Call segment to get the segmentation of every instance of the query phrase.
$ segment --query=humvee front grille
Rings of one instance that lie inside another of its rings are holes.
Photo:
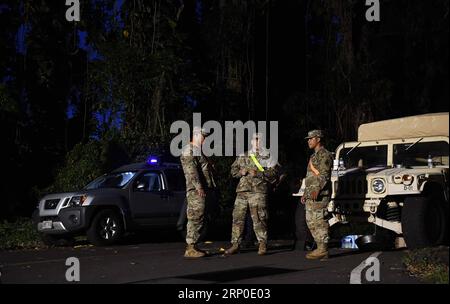
[[[61,199],[49,199],[51,200],[46,200],[44,204],[44,209],[48,210],[51,209],[55,209],[57,206],[60,200]]]
[[[340,179],[337,181],[335,181],[334,188],[337,189],[336,193],[340,195],[365,195],[368,191],[368,185],[365,177],[363,178],[344,178]]]

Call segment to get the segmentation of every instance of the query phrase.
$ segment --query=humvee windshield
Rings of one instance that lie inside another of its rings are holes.
[[[135,176],[136,172],[121,172],[119,173],[115,173],[106,175],[99,177],[87,185],[84,189],[89,190],[93,189],[108,188],[121,188],[123,187]]]
[[[429,154],[432,158],[434,165],[449,165],[449,144],[443,140],[438,142],[419,142],[415,144],[414,143],[396,144],[393,147],[393,158],[394,164],[398,164],[406,166],[427,166],[427,162]]]
[[[338,157],[344,159],[344,164],[347,169],[359,167],[361,168],[382,167],[387,166],[387,145],[381,145],[377,146],[368,146],[364,147],[348,148],[343,148],[340,152]]]

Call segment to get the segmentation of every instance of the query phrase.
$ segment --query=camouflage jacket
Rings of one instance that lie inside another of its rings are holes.
[[[280,166],[277,164],[268,168],[269,157],[270,158],[269,154],[262,154],[255,153],[255,157],[264,169],[264,171],[259,171],[256,165],[251,158],[249,152],[247,152],[237,157],[231,167],[231,175],[235,178],[240,178],[236,191],[237,193],[242,192],[246,192],[267,193],[269,189],[269,185],[275,183],[277,179]],[[248,172],[244,177],[240,173],[240,169],[252,170],[256,170],[256,176],[251,176]]]
[[[319,192],[319,196],[328,196],[331,194],[330,187],[330,182],[332,163],[332,154],[324,148],[321,148],[320,150],[312,154],[308,163],[307,172],[305,180],[305,191],[304,195],[305,199],[311,199],[311,192]]]
[[[180,159],[184,173],[186,182],[186,191],[211,188],[217,187],[214,180],[212,164],[208,158],[202,153],[199,148],[190,143],[184,147]],[[194,153],[195,150],[198,153]]]

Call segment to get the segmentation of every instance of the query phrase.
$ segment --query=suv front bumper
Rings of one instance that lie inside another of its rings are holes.
[[[90,219],[93,212],[90,210],[93,208],[81,207],[72,207],[68,208],[64,208],[59,211],[58,215],[54,216],[39,216],[39,210],[35,210],[33,214],[33,220],[39,232],[49,234],[75,233],[79,232],[84,231],[89,227]]]

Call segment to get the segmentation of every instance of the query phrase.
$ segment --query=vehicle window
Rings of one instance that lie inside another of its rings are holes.
[[[382,166],[387,166],[387,145],[381,145],[379,146],[357,147],[355,149],[349,148],[345,148],[340,151],[339,158],[343,159],[346,168],[357,168],[355,167],[368,168]]]
[[[84,188],[88,190],[90,189],[111,188],[121,188],[123,187],[135,176],[136,172],[122,172],[118,173],[115,173],[102,176],[96,179],[90,183]]]
[[[180,170],[170,169],[168,169],[164,171],[168,184],[168,186],[169,190],[176,191],[185,191],[186,187],[184,175],[182,171]]]
[[[135,187],[139,187],[139,190],[151,192],[152,191],[159,191],[162,189],[161,185],[160,174],[157,172],[147,172],[140,176],[136,182]]]
[[[449,165],[449,143],[442,141],[437,142],[419,142],[415,144],[413,143],[397,144],[393,146],[393,151],[394,155],[393,158],[394,164],[400,164],[406,166],[427,166],[428,156],[431,155],[434,165]]]

